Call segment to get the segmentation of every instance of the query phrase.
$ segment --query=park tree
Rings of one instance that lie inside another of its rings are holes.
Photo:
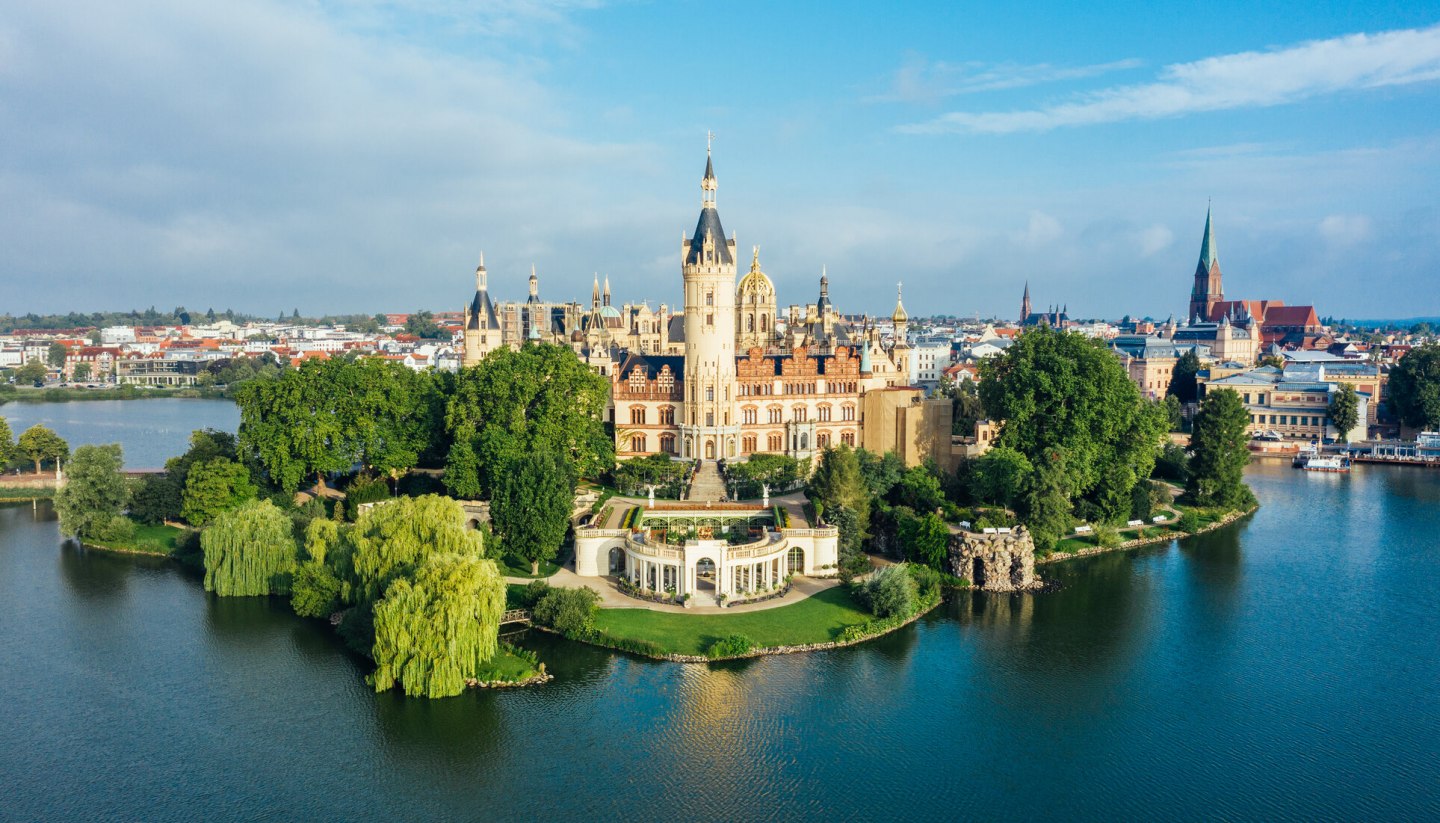
[[[806,494],[821,513],[834,511],[839,508],[846,508],[855,513],[858,527],[863,535],[868,529],[871,499],[868,490],[860,474],[859,462],[853,449],[845,443],[838,446],[827,447],[822,453],[819,464],[810,479]]]
[[[974,461],[970,476],[974,494],[980,500],[1013,510],[1028,488],[1033,472],[1033,466],[1027,457],[1015,449],[1007,447],[997,447],[990,450]]]
[[[919,516],[906,516],[901,518],[898,534],[901,543],[908,557],[913,561],[940,570],[946,570],[948,564],[950,531],[943,518],[931,511]]]
[[[72,379],[78,382],[82,382],[90,380],[92,376],[92,367],[90,363],[86,362],[76,363],[72,373]]]
[[[1328,406],[1327,411],[1330,421],[1337,431],[1338,439],[1342,442],[1349,443],[1352,431],[1359,423],[1358,411],[1359,405],[1357,392],[1351,384],[1341,383]]]
[[[1066,468],[1067,454],[1059,448],[1045,452],[1034,465],[1034,472],[1025,494],[1020,501],[1020,515],[1031,531],[1033,541],[1037,549],[1048,551],[1068,532],[1072,521],[1070,489],[1066,485],[1070,476]]]
[[[1175,394],[1167,394],[1163,402],[1165,413],[1170,432],[1177,432],[1183,430],[1183,422],[1182,405],[1180,400]]]
[[[39,474],[43,462],[50,461],[56,464],[58,475],[59,463],[69,456],[69,447],[66,441],[49,428],[36,424],[21,434],[17,442],[20,452],[35,464],[35,473]]]
[[[1388,402],[1391,413],[1407,426],[1417,429],[1430,430],[1440,429],[1440,344],[1430,343],[1410,350],[1392,367],[1388,384]]]
[[[1249,460],[1248,433],[1249,416],[1238,394],[1233,389],[1218,389],[1207,392],[1194,418],[1190,448],[1189,477],[1186,484],[1187,494],[1195,505],[1237,509],[1253,504],[1253,496],[1243,480],[1243,471]]]
[[[236,509],[220,513],[202,532],[200,540],[204,556],[204,588],[221,596],[251,596],[288,593],[297,557],[297,547],[292,532],[292,521],[287,514],[268,500],[252,500]]]
[[[737,498],[760,497],[767,485],[772,493],[790,488],[800,480],[802,475],[800,463],[796,458],[782,454],[759,453],[752,455],[744,461],[726,463],[726,479],[737,485]]]
[[[67,467],[67,483],[56,493],[55,506],[62,534],[79,538],[116,539],[133,531],[133,524],[123,516],[129,496],[129,487],[122,473],[123,457],[120,444],[105,445],[83,445],[77,448]]]
[[[1002,354],[982,361],[980,395],[986,410],[1003,422],[995,445],[1015,449],[1037,467],[1058,450],[1064,452],[1064,483],[1082,516],[1099,520],[1118,520],[1128,511],[1132,486],[1150,474],[1166,425],[1163,407],[1144,401],[1117,358],[1100,343],[1082,335],[1040,327],[1027,332]]]
[[[476,489],[486,496],[493,495],[499,472],[523,453],[561,454],[575,477],[595,478],[614,467],[614,445],[603,424],[610,382],[596,374],[567,347],[531,343],[516,351],[503,347],[492,352],[479,364],[456,374],[444,418],[451,443],[444,480],[453,495],[468,496]]]
[[[68,349],[64,344],[57,342],[53,342],[48,346],[47,351],[46,362],[53,368],[59,369],[63,366],[68,355]]]
[[[19,459],[21,452],[14,440],[13,434],[8,421],[4,417],[0,417],[0,473],[10,464]]]
[[[538,574],[540,562],[554,559],[565,536],[574,501],[575,481],[569,465],[560,455],[553,453],[527,453],[516,458],[499,474],[491,501],[491,522],[507,555],[530,562],[532,575]]]
[[[408,696],[445,697],[459,694],[498,650],[498,627],[505,608],[506,587],[494,561],[469,554],[438,554],[425,559],[410,576],[396,579],[375,607],[373,657],[378,667],[370,679],[376,691],[386,691],[398,684]]]
[[[410,314],[404,325],[405,332],[421,339],[442,339],[450,336],[448,332],[439,326],[435,321],[432,312],[421,310]]]
[[[245,466],[225,458],[218,458],[192,466],[189,470],[182,497],[181,516],[195,527],[203,527],[221,513],[231,510],[256,497],[257,491]]]
[[[879,618],[908,616],[915,611],[917,598],[917,586],[905,563],[901,563],[882,568],[870,576],[860,587],[857,593],[862,601],[866,603],[873,614]]]
[[[861,447],[854,450],[861,477],[872,499],[885,498],[907,470],[903,460],[893,450],[880,455]]]
[[[44,380],[48,373],[46,366],[40,359],[32,358],[16,370],[16,378],[18,382],[29,384]]]
[[[1192,403],[1196,401],[1198,388],[1197,376],[1202,364],[1193,348],[1188,350],[1178,358],[1172,372],[1171,380],[1168,386],[1166,395],[1175,397],[1182,403]]]
[[[963,436],[973,436],[977,422],[985,418],[985,411],[980,399],[977,385],[967,375],[957,382],[948,377],[942,377],[936,393],[952,400],[952,434]]]
[[[435,495],[411,498],[403,497],[371,508],[360,515],[348,536],[348,551],[335,565],[346,587],[346,601],[353,605],[372,603],[380,598],[392,582],[413,572],[425,558],[440,554],[458,554],[477,557],[485,556],[485,548],[480,532],[467,529],[465,511],[457,501]]]

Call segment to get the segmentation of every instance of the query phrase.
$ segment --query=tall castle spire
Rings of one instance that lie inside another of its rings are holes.
[[[1189,310],[1191,316],[1198,316],[1203,320],[1210,320],[1213,307],[1224,299],[1221,271],[1213,232],[1211,210],[1207,204],[1207,213],[1200,255],[1193,281]]]

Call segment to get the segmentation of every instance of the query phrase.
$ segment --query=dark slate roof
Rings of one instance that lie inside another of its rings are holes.
[[[618,372],[621,380],[628,380],[632,371],[637,368],[642,369],[647,379],[654,380],[663,368],[668,365],[677,383],[682,382],[684,373],[684,357],[677,355],[650,355],[633,351],[628,353]]]
[[[708,206],[702,209],[687,257],[684,262],[688,264],[700,263],[707,231],[714,242],[719,262],[726,265],[733,265],[735,261],[731,255],[724,231],[717,210],[713,207]]]
[[[672,343],[684,343],[686,340],[684,318],[683,313],[670,316],[668,321],[669,325],[668,334],[669,341]]]
[[[500,325],[498,321],[494,305],[486,290],[477,290],[469,308],[470,315],[468,329],[478,329],[482,328],[499,329]],[[483,315],[487,325],[482,326],[480,320]]]

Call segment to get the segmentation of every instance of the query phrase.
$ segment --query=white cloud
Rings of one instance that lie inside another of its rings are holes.
[[[899,127],[903,133],[976,133],[1001,134],[1124,121],[1175,117],[1200,112],[1281,105],[1324,94],[1424,82],[1440,78],[1440,26],[1369,34],[1361,33],[1266,51],[1229,54],[1166,67],[1155,83],[1119,86],[1078,97],[1074,101],[1031,110],[992,112],[952,112],[928,122]]]
[[[1066,67],[1043,63],[1035,64],[931,61],[918,54],[911,54],[890,78],[890,87],[883,93],[865,98],[864,102],[876,103],[895,102],[933,102],[950,97],[983,92],[1018,88],[1063,81],[1088,78],[1116,71],[1138,68],[1143,63],[1135,58],[1083,66]]]
[[[1136,241],[1140,257],[1151,257],[1169,248],[1174,240],[1174,232],[1165,225],[1157,224],[1138,231]]]
[[[1040,211],[1032,211],[1029,216],[1028,224],[1024,231],[1014,233],[1013,238],[1019,244],[1032,249],[1052,243],[1060,238],[1063,234],[1063,227],[1057,218]]]
[[[1320,221],[1317,228],[1320,235],[1327,242],[1337,246],[1349,246],[1358,244],[1369,239],[1373,231],[1372,221],[1365,215],[1337,215],[1328,215]]]

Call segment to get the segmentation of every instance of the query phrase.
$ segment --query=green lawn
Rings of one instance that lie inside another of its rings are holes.
[[[560,569],[559,563],[552,561],[544,561],[540,563],[539,574],[532,574],[530,562],[504,554],[498,561],[502,575],[513,577],[521,577],[529,579],[540,579],[549,577]],[[561,561],[565,560],[563,553],[569,553],[562,549],[562,557],[556,559]]]
[[[138,524],[133,538],[121,541],[103,541],[95,539],[84,540],[85,544],[122,551],[165,556],[170,556],[177,547],[177,541],[185,530],[167,525],[148,525]]]
[[[834,587],[793,605],[768,610],[722,615],[699,615],[659,612],[642,609],[602,609],[596,619],[595,628],[614,638],[647,641],[658,645],[664,652],[703,655],[713,642],[733,634],[744,634],[761,647],[827,642],[836,639],[845,627],[868,622],[873,616],[856,602],[844,587]]]
[[[56,490],[48,488],[0,487],[0,501],[11,500],[27,501],[33,499],[52,499]]]
[[[512,681],[517,681],[532,677],[539,670],[528,661],[502,648],[496,654],[492,659],[481,666],[477,672],[477,679],[487,681],[497,680]]]

